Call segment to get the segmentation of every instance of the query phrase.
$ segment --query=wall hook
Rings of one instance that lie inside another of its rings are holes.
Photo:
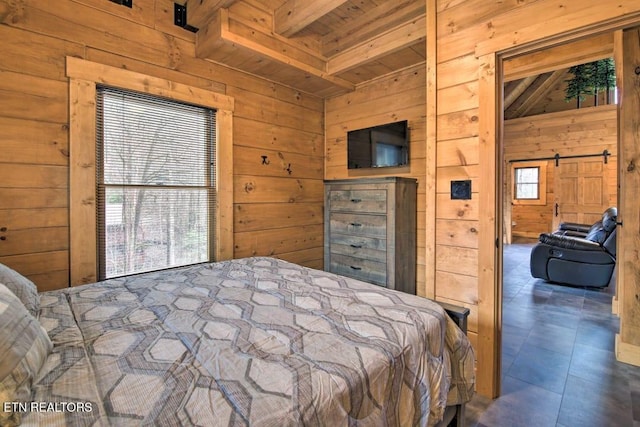
[[[261,156],[262,160],[262,164],[265,165],[269,165],[270,163],[269,159],[268,161],[268,156],[264,155]]]

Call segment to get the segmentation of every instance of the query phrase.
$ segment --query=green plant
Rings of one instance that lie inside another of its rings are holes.
[[[595,98],[595,104],[597,105],[598,93],[604,90],[606,94],[606,103],[610,102],[609,91],[616,86],[615,66],[612,58],[608,58],[589,63],[577,65],[569,68],[569,72],[575,76],[567,81],[567,86],[565,92],[565,99],[568,103],[571,99],[576,99],[578,108],[580,108],[580,103],[585,99],[585,95],[593,95]]]

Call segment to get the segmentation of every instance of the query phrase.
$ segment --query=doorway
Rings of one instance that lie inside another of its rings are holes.
[[[512,302],[520,288],[512,283],[514,274],[521,274],[515,280],[526,281],[526,263],[522,262],[540,234],[554,230],[560,222],[594,223],[606,208],[617,204],[617,162],[618,142],[616,105],[589,98],[579,109],[564,100],[566,81],[572,76],[568,68],[581,64],[613,57],[613,33],[611,32],[505,59],[499,59],[502,71],[499,83],[503,90],[498,123],[498,164],[501,168],[499,179],[502,199],[503,237],[499,264],[502,268],[500,280],[501,309],[506,321],[513,321],[514,313],[502,310],[506,301]],[[515,336],[526,332],[534,335],[541,332],[522,326],[514,336],[505,323],[502,330],[501,378],[504,379],[512,363],[524,363],[515,356],[526,341]],[[524,292],[529,300],[521,302],[535,304],[551,294],[550,290],[539,287],[539,292],[528,290]],[[561,334],[567,331],[551,326],[546,334]],[[509,270],[516,262],[519,270]],[[573,298],[568,287],[568,303]],[[531,287],[532,280],[524,285]]]

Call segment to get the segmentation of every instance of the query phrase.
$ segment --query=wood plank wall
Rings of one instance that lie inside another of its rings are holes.
[[[6,240],[0,240],[0,260],[31,278],[41,291],[67,286],[69,282],[68,163],[68,84],[65,74],[65,57],[69,55],[123,68],[225,94],[235,98],[234,137],[234,220],[235,256],[271,255],[314,267],[322,267],[323,143],[323,100],[195,57],[194,34],[173,25],[173,0],[136,0],[132,9],[104,0],[59,0],[55,2],[32,0],[0,0],[0,102],[0,221]],[[268,164],[262,164],[262,156],[267,156]]]
[[[608,185],[609,204],[615,206],[617,202],[617,106],[612,104],[575,110],[529,116],[505,121],[504,126],[504,156],[505,162],[504,177],[510,177],[510,160],[529,159],[544,157],[552,157],[558,154],[562,156],[602,153],[606,149],[612,154],[607,163],[605,171]],[[545,205],[511,205],[510,197],[505,199],[505,220],[508,216],[508,210],[512,209],[510,220],[504,223],[512,223],[512,232],[514,236],[537,238],[540,233],[549,232],[552,227],[554,199],[553,189],[555,162],[550,160],[547,164],[547,196]],[[505,194],[511,195],[510,188],[505,188]],[[509,179],[507,185],[512,184]]]
[[[326,103],[326,119],[325,172],[326,179],[337,179],[388,176],[400,176],[416,178],[418,182],[417,209],[417,280],[416,288],[418,295],[425,296],[425,167],[426,163],[425,140],[425,63],[417,65],[361,85],[354,92],[328,99]],[[347,131],[408,119],[410,144],[409,151],[409,166],[396,168],[347,170]]]
[[[438,152],[445,150],[455,151],[464,143],[463,157],[453,164],[437,163],[436,185],[439,193],[443,193],[452,179],[472,179],[475,199],[490,200],[490,195],[475,193],[477,188],[495,189],[495,182],[478,185],[478,180],[488,180],[481,173],[483,167],[488,167],[477,160],[481,142],[479,138],[481,127],[490,132],[481,136],[496,141],[498,137],[496,118],[500,117],[497,111],[486,112],[496,100],[490,96],[498,94],[497,87],[490,88],[489,98],[479,97],[479,87],[492,82],[488,78],[483,84],[480,79],[483,72],[488,76],[499,74],[499,65],[490,60],[499,52],[521,53],[534,44],[538,49],[575,37],[601,33],[606,28],[614,29],[640,21],[640,4],[634,0],[620,0],[613,6],[608,2],[589,0],[578,2],[566,2],[558,0],[509,0],[498,2],[489,2],[481,0],[435,0],[437,4],[437,133],[436,142]],[[460,264],[459,258],[471,263],[479,263],[482,254],[488,254],[495,250],[493,238],[477,242],[476,221],[492,224],[498,209],[498,205],[481,212],[460,208],[462,217],[447,221],[447,226],[459,230],[470,237],[462,243],[453,243],[446,233],[440,231],[444,224],[436,222],[436,258],[445,261],[436,266],[436,275],[445,273],[457,282],[454,288],[469,291],[456,293],[456,300],[470,307],[477,320],[470,323],[470,331],[483,330],[482,336],[478,336],[478,392],[492,398],[499,393],[499,376],[495,375],[499,367],[499,341],[500,305],[492,298],[474,299],[475,295],[491,295],[499,276],[498,265],[494,266],[493,274],[486,274],[488,265],[479,265],[478,270],[463,274],[456,268],[454,273],[449,273],[450,265]],[[436,297],[443,297],[437,281]],[[544,15],[544,21],[530,18]],[[494,230],[486,230],[485,236],[491,236]],[[492,159],[490,153],[484,159]]]

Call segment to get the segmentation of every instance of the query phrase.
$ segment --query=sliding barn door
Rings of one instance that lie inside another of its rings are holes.
[[[561,159],[555,170],[554,189],[555,200],[553,221],[554,229],[562,222],[573,222],[591,224],[602,218],[602,212],[610,206],[609,188],[611,175],[610,170],[612,166],[615,174],[615,167],[611,164],[605,164],[602,157],[589,158]]]

